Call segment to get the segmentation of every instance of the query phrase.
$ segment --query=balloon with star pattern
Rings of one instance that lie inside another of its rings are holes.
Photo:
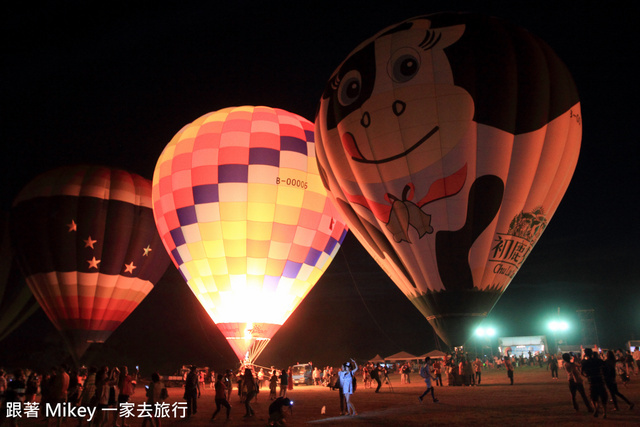
[[[162,244],[156,228],[151,207],[151,182],[143,177],[121,170],[97,166],[80,165],[63,167],[42,174],[26,185],[14,201],[11,213],[11,234],[17,260],[29,287],[42,308],[66,341],[73,357],[78,360],[92,342],[104,342],[149,293],[168,267],[170,260]]]

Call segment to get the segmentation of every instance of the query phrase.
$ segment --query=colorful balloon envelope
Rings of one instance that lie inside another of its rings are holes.
[[[463,345],[476,323],[486,316],[524,262],[553,215],[568,186],[578,159],[582,129],[580,105],[575,85],[564,64],[544,42],[524,30],[494,18],[471,14],[446,13],[417,17],[385,29],[356,48],[333,74],[321,99],[316,126],[318,160],[324,182],[354,234],[410,300],[423,313],[444,341],[451,345]]]
[[[12,238],[19,264],[36,299],[54,325],[62,334],[76,360],[80,358],[92,342],[104,342],[146,296],[164,273],[170,262],[156,229],[151,207],[151,182],[145,178],[125,171],[103,167],[82,165],[56,169],[38,176],[23,189],[14,202],[11,220]]]
[[[204,115],[182,129],[169,143],[158,160],[153,179],[153,205],[157,226],[168,252],[191,289],[226,338],[240,360],[253,362],[276,332],[300,303],[330,264],[347,232],[343,221],[328,197],[319,177],[315,156],[313,124],[301,117],[283,110],[260,106],[243,106],[224,109]]]

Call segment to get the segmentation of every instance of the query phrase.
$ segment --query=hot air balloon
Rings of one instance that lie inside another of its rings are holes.
[[[326,270],[339,248],[347,231],[343,221],[328,197],[319,177],[315,156],[313,124],[301,117],[283,110],[262,106],[244,106],[227,108],[204,115],[182,129],[168,144],[159,158],[153,177],[153,208],[157,226],[166,248],[188,285],[226,338],[239,360],[252,363]]]
[[[170,261],[163,247],[156,229],[151,207],[151,182],[145,178],[125,171],[103,167],[82,165],[62,167],[36,177],[17,196],[11,211],[11,231],[17,259],[30,289],[49,318],[65,339],[75,360],[80,358],[92,342],[104,342],[146,296],[164,273]]]
[[[473,14],[443,13],[413,18],[385,29],[356,48],[335,71],[327,85],[320,102],[316,124],[317,154],[323,181],[354,234],[408,298],[418,308],[448,345],[463,345],[477,323],[487,315],[531,251],[556,210],[566,190],[577,163],[582,131],[582,119],[577,90],[566,67],[543,41],[524,30],[496,18]]]

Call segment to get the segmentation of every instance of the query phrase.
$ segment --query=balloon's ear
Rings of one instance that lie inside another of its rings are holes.
[[[465,31],[466,26],[463,24],[449,26],[432,29],[431,26],[431,21],[428,19],[418,19],[413,22],[413,27],[417,29],[424,29],[427,33],[423,41],[420,45],[425,50],[434,48],[443,49],[457,42],[461,38]]]

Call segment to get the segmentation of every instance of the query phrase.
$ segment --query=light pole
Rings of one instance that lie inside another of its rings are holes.
[[[493,359],[493,349],[491,343],[491,338],[496,335],[496,330],[492,327],[478,327],[475,332],[476,336],[481,337],[485,337],[488,341],[491,354],[491,358]]]
[[[548,327],[553,333],[554,337],[554,346],[555,346],[553,355],[558,353],[558,345],[557,334],[560,332],[566,332],[569,328],[569,324],[565,321],[561,320],[553,320],[549,322]]]

